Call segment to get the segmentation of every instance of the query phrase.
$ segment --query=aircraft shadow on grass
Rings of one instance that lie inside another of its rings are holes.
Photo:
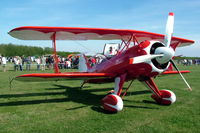
[[[95,94],[92,92],[96,92],[112,90],[112,88],[102,89],[95,89],[85,90],[83,89],[89,87],[87,86],[86,86],[82,89],[79,88],[81,87],[74,87],[59,85],[55,85],[54,84],[55,88],[49,88],[45,90],[60,90],[62,89],[66,91],[60,92],[48,92],[36,93],[16,94],[4,94],[0,95],[0,99],[5,98],[16,98],[25,97],[44,96],[48,96],[63,95],[67,97],[65,98],[56,98],[50,99],[34,100],[22,101],[18,101],[6,102],[0,103],[0,107],[5,106],[11,106],[28,105],[46,103],[56,103],[73,101],[74,102],[84,104],[83,106],[76,107],[72,108],[68,108],[65,110],[73,110],[82,108],[90,106],[92,106],[91,109],[98,112],[105,113],[111,113],[106,111],[105,111],[100,107],[100,103],[101,99],[106,95]],[[144,91],[140,91],[130,92],[127,93],[127,96],[134,95],[136,95],[150,93],[149,91],[145,90]],[[125,107],[135,108],[154,109],[158,109],[156,108],[149,107],[143,106],[137,106],[129,105],[125,105]],[[151,103],[153,104],[156,102],[147,101],[143,101],[143,103]],[[142,103],[141,101],[133,101],[125,100],[123,101],[130,102],[138,102]]]

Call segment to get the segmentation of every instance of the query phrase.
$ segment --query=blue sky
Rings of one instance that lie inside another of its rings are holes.
[[[190,39],[197,41],[194,45],[177,49],[176,55],[195,56],[200,56],[200,8],[200,0],[128,0],[55,0],[1,0],[0,9],[0,43],[10,43],[34,46],[51,47],[51,41],[26,41],[13,38],[6,33],[14,28],[22,26],[53,26],[76,27],[89,27],[108,28],[131,29],[147,31],[164,34],[168,12],[175,12],[175,19],[174,36]],[[102,42],[103,41],[58,41],[58,50],[65,51],[78,51],[86,53],[97,52],[101,52],[106,41]]]

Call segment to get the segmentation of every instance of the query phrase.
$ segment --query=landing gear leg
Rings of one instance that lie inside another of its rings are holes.
[[[123,85],[125,81],[126,77],[126,74],[124,74],[120,76],[115,78],[115,86],[114,91],[113,93],[108,95],[103,98],[101,102],[102,102],[102,105],[105,110],[113,112],[117,112],[122,110],[123,108],[123,102],[120,96],[122,92]]]
[[[150,88],[153,93],[151,97],[158,103],[164,105],[169,105],[175,102],[176,101],[176,97],[174,93],[172,91],[168,90],[159,90],[152,78],[151,78],[148,80],[144,81],[144,82],[148,87],[149,88]]]

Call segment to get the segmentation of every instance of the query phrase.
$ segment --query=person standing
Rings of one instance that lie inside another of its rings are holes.
[[[36,60],[37,66],[37,70],[39,71],[40,70],[41,60],[39,56]]]
[[[2,56],[2,62],[3,72],[6,72],[6,65],[7,61],[6,57]]]
[[[18,69],[19,61],[16,55],[13,59],[14,65],[14,71],[17,71]]]
[[[22,60],[22,59],[19,55],[18,59],[19,63],[19,67],[20,71],[23,71]]]
[[[43,55],[41,61],[42,67],[42,71],[46,70],[45,69],[46,63],[46,57],[44,56]]]
[[[29,55],[26,59],[26,70],[30,71],[31,63],[31,57]]]
[[[70,69],[71,69],[71,61],[69,60],[67,60],[67,68]]]

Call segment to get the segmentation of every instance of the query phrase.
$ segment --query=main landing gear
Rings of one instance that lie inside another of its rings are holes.
[[[101,102],[102,102],[102,105],[105,110],[112,112],[117,112],[122,110],[123,108],[123,102],[121,97],[115,94],[109,94],[107,95],[103,98]]]
[[[122,110],[123,108],[123,102],[121,97],[120,96],[122,92],[122,88],[125,81],[126,75],[127,74],[124,74],[120,76],[115,78],[115,86],[114,91],[111,92],[102,99],[101,102],[104,109],[111,112],[117,112]],[[150,88],[153,93],[151,97],[159,104],[165,105],[169,105],[175,102],[176,101],[176,97],[174,93],[172,91],[168,90],[159,90],[155,83],[154,82],[152,78],[147,79],[149,80],[144,81],[145,85],[147,85],[149,89]]]
[[[114,91],[109,94],[103,98],[101,102],[104,109],[111,112],[117,112],[122,110],[123,108],[123,102],[121,97],[120,97],[122,90],[124,82],[125,82],[126,74],[124,74],[120,76],[115,78],[115,86]]]
[[[172,91],[168,90],[159,90],[155,83],[154,82],[152,78],[151,78],[148,80],[144,81],[148,87],[152,90],[153,93],[151,97],[159,104],[165,105],[169,105],[175,102],[176,101],[176,97],[174,93]]]

